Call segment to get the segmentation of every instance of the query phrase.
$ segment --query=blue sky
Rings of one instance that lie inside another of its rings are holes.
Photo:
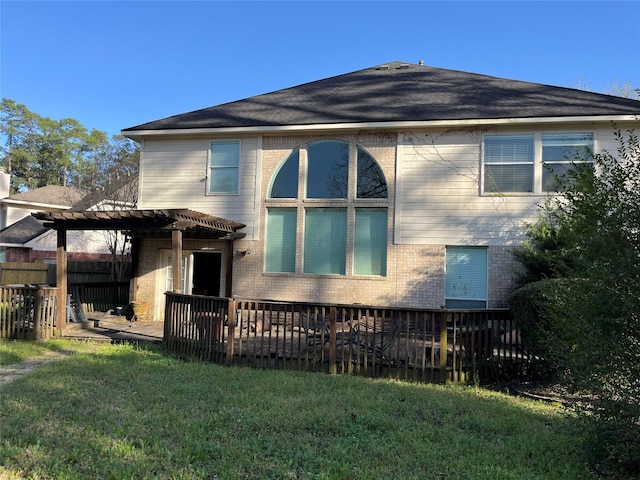
[[[615,82],[640,87],[640,1],[499,2],[375,1],[231,1],[45,1],[1,0],[0,5],[1,24],[0,95],[26,105],[31,111],[55,119],[74,117],[86,127],[117,135],[121,129],[169,116],[361,69],[395,60],[457,70],[573,88],[588,83],[593,91],[602,91]]]

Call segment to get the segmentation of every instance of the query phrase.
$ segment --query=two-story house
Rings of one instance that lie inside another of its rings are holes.
[[[232,241],[191,236],[183,240],[182,287],[183,292],[277,300],[435,308],[501,308],[514,286],[512,274],[516,264],[509,250],[523,243],[523,223],[536,221],[538,203],[557,189],[556,175],[572,167],[571,161],[585,159],[587,150],[616,152],[612,122],[625,129],[640,127],[640,101],[577,90],[398,62],[390,63],[139,125],[121,132],[141,145],[139,209],[188,209],[243,224],[244,238]],[[164,292],[173,288],[170,238],[140,237],[136,297],[152,301],[160,315]]]

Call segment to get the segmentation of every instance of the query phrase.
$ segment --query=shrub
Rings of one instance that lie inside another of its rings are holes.
[[[510,304],[526,345],[550,373],[559,374],[568,387],[590,394],[592,401],[576,405],[584,420],[586,449],[590,462],[604,473],[616,472],[627,476],[638,471],[640,460],[640,315],[640,144],[634,132],[629,130],[626,136],[615,130],[619,145],[617,157],[604,153],[593,155],[593,166],[586,164],[578,165],[567,174],[564,190],[544,204],[539,222],[527,228],[528,243],[515,254],[526,270],[520,281],[531,282],[512,294]]]

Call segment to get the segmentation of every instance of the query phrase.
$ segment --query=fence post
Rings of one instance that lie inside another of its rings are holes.
[[[448,314],[445,312],[439,312],[440,320],[440,363],[439,367],[440,377],[440,381],[445,384],[447,380],[447,363],[448,347],[447,330]]]
[[[235,330],[237,319],[237,302],[234,300],[230,300],[228,304],[229,305],[228,312],[228,329],[226,351],[227,358],[226,361],[227,365],[232,365],[234,352]]]
[[[337,338],[336,333],[337,309],[333,305],[330,309],[330,315],[329,348],[329,366],[331,374],[337,374],[336,355],[337,357],[336,346]]]
[[[35,340],[43,340],[45,335],[42,330],[43,317],[41,308],[42,306],[42,297],[43,293],[42,289],[39,288],[34,290],[33,314],[34,330],[34,336]]]

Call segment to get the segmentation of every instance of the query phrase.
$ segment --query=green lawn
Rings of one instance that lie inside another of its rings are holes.
[[[21,362],[30,358],[38,356],[50,351],[71,351],[78,352],[91,350],[96,347],[96,343],[85,341],[78,341],[70,342],[67,340],[58,338],[43,342],[23,341],[0,341],[0,367]]]
[[[2,387],[0,415],[0,479],[26,478],[51,479],[432,479],[592,479],[579,461],[579,442],[571,435],[573,418],[559,407],[520,399],[482,389],[401,383],[392,381],[288,371],[265,371],[186,362],[167,356],[154,347],[105,345],[90,349],[80,343],[67,342],[64,349],[79,349],[77,353]],[[0,344],[1,356],[17,345],[16,341]]]

